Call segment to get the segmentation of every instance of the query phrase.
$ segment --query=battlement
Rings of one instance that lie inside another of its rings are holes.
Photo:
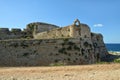
[[[58,28],[59,26],[54,25],[46,23],[39,22],[36,22],[28,24],[24,30],[18,29],[19,28],[14,28],[10,30],[7,28],[0,28],[0,40],[11,39],[16,39],[27,38],[31,39],[30,38],[32,39],[33,38],[33,34],[35,34],[34,31],[34,30],[37,26],[37,28],[36,32],[41,32],[48,31],[55,28]]]
[[[0,28],[0,34],[1,32],[4,33],[17,32],[21,32],[23,30],[16,28],[12,28],[10,31],[9,28]]]

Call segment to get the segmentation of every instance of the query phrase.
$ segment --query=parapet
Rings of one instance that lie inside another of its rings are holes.
[[[9,29],[7,28],[0,28],[0,33],[8,33],[9,31]]]
[[[21,29],[15,28],[14,28],[10,30],[7,28],[0,28],[0,34],[1,32],[0,36],[0,40],[9,39],[15,39],[28,38],[33,38],[33,34],[34,36],[37,32],[38,33],[51,30],[60,27],[52,24],[51,24],[40,22],[34,22],[29,24],[25,27],[27,28],[22,31]]]
[[[10,30],[12,31],[10,32],[21,32],[21,29],[14,28]]]

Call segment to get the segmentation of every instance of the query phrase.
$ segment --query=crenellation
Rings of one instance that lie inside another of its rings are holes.
[[[0,28],[0,34],[9,34],[10,32],[8,28]]]
[[[12,27],[11,32],[16,33],[20,33],[22,30],[21,29],[13,28]]]

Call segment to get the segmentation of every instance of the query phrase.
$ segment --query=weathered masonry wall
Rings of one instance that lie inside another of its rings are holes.
[[[79,38],[81,39],[75,39],[69,38],[71,39],[60,39],[38,40],[8,40],[0,41],[0,66],[38,66],[43,65],[41,66],[47,65],[51,65],[53,63],[57,63],[61,62],[67,64],[90,64],[95,62],[96,61],[94,57],[94,52],[93,45],[88,41],[84,41],[86,40]]]
[[[101,57],[105,57],[108,53],[105,45],[103,40],[103,36],[101,34],[91,33],[91,37],[94,49],[95,53],[95,58],[98,57],[103,58]]]
[[[60,28],[56,28],[51,30],[39,33],[33,35],[35,39],[54,39],[57,38],[55,39],[60,38],[77,38],[81,37],[85,38],[83,37],[87,38],[91,38],[91,34],[89,26],[88,26],[85,24],[82,24],[78,25],[72,25]]]
[[[51,30],[55,28],[59,28],[60,27],[52,24],[51,24],[40,22],[36,22],[28,24],[26,28],[27,28],[27,32],[28,30],[32,35],[38,33]],[[35,29],[35,31],[33,30]],[[33,32],[34,31],[34,34]]]
[[[71,30],[69,26],[67,27],[61,28],[57,28],[52,30],[39,33],[34,35],[34,38],[37,39],[49,39],[62,38],[70,38],[71,37],[70,32]]]
[[[12,39],[21,38],[25,36],[24,33],[25,32],[23,32],[19,29],[12,29],[10,32],[8,28],[0,28],[0,40],[8,39]]]
[[[18,39],[27,38],[28,39],[29,38],[33,38],[33,34],[46,31],[56,28],[58,28],[58,26],[50,24],[38,22],[36,22],[28,24],[24,30],[19,29],[15,28],[11,30],[10,30],[7,28],[0,28],[0,40],[14,39]],[[34,28],[36,28],[37,26],[36,32],[34,32]]]
[[[69,64],[67,65],[78,64],[90,64],[94,63],[98,61],[103,57],[105,57],[108,53],[103,40],[103,36],[101,34],[91,33],[89,26],[85,24],[80,23],[80,22],[77,18],[72,25],[60,28],[60,27],[50,24],[38,22],[28,24],[26,28],[22,31],[19,29],[13,29],[10,31],[6,28],[0,28],[0,66],[42,66],[54,64],[58,63]]]

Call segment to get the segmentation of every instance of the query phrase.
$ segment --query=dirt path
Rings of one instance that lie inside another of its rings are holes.
[[[52,67],[14,67],[8,68],[6,67],[0,68],[0,80],[120,80],[120,64],[106,64],[102,65],[86,65],[72,66],[68,66]]]

